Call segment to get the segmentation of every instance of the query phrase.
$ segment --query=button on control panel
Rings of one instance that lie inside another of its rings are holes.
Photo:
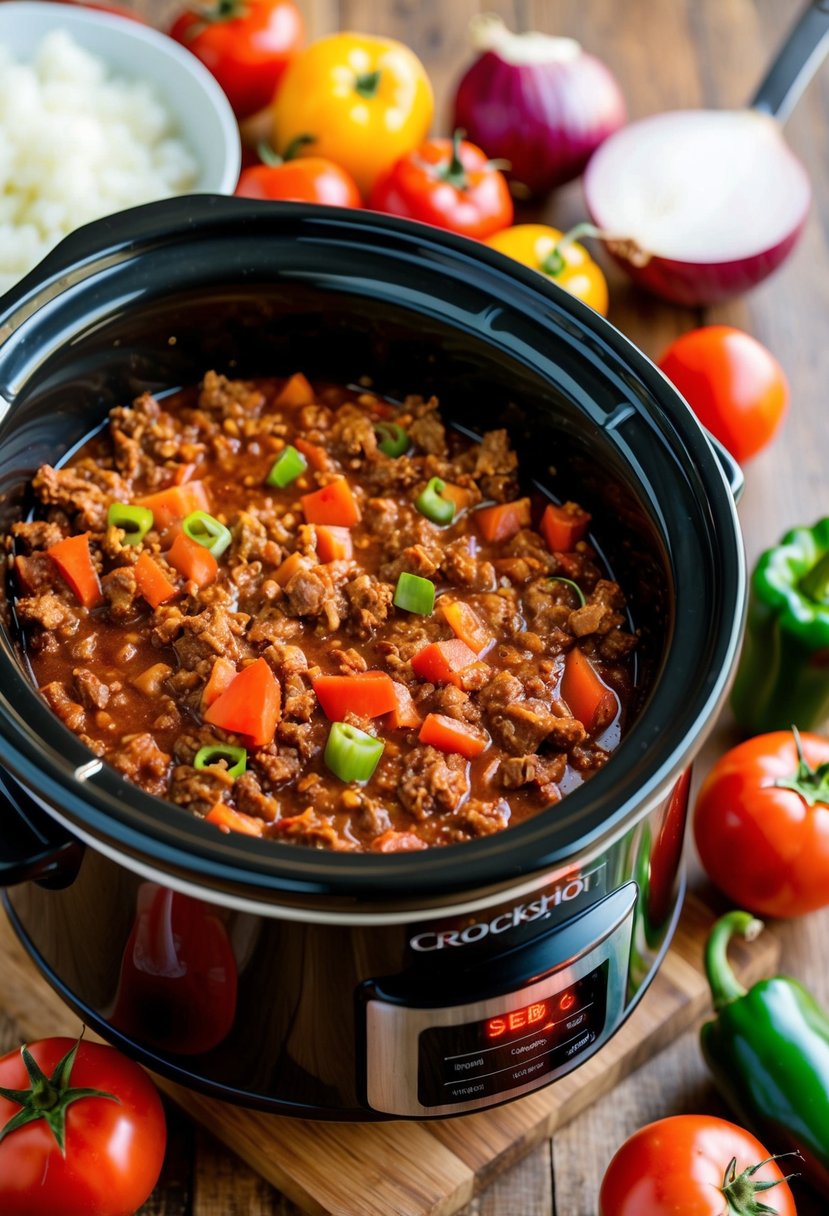
[[[551,1072],[589,1048],[605,1028],[608,964],[607,960],[575,984],[521,1008],[511,1010],[459,1026],[432,1027],[421,1032],[419,1043],[418,1097],[423,1106],[439,1106],[509,1092]]]

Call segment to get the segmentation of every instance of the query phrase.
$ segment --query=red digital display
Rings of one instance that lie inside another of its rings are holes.
[[[484,1023],[485,1033],[488,1039],[496,1039],[525,1033],[541,1026],[549,1018],[550,1010],[550,1001],[542,1001],[520,1008],[491,1019]]]

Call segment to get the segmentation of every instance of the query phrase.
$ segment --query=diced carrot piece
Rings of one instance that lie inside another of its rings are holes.
[[[481,754],[488,746],[489,740],[485,734],[465,723],[439,713],[429,713],[424,720],[418,736],[420,742],[433,746],[445,752],[457,753],[469,759]]]
[[[225,833],[235,832],[251,836],[262,837],[265,825],[262,820],[241,813],[222,803],[217,803],[204,818]]]
[[[388,853],[403,852],[423,850],[429,847],[425,842],[413,832],[402,832],[392,829],[388,829],[371,842],[370,848],[371,852]]]
[[[415,728],[420,726],[422,721],[410,692],[406,686],[396,681],[392,681],[396,703],[395,708],[389,713],[389,725],[394,729]]]
[[[472,607],[464,601],[447,601],[442,597],[439,601],[441,611],[457,638],[466,643],[479,658],[490,649],[495,640],[494,636]]]
[[[474,518],[483,538],[489,542],[500,542],[515,536],[521,529],[529,526],[531,522],[530,498],[523,498],[514,501],[476,509]]]
[[[324,448],[298,436],[293,441],[293,445],[306,459],[311,468],[317,471],[327,471],[331,466],[330,457]]]
[[[214,703],[223,692],[225,692],[237,675],[236,665],[228,659],[220,656],[214,662],[210,676],[202,692],[201,701],[202,710],[206,709]]]
[[[146,696],[157,697],[160,693],[164,681],[173,671],[171,666],[161,661],[152,665],[130,680],[131,684]]]
[[[305,376],[301,373],[294,373],[287,381],[275,399],[275,405],[279,406],[296,407],[311,404],[314,399],[314,393],[311,385]]]
[[[133,567],[134,574],[138,591],[150,605],[154,609],[177,594],[177,589],[151,555],[146,552],[142,552]]]
[[[99,578],[92,562],[89,546],[89,532],[79,535],[66,538],[47,548],[46,552],[55,564],[61,576],[71,589],[81,604],[88,608],[95,607],[103,601],[103,595]]]
[[[321,562],[326,563],[331,561],[352,559],[353,549],[351,532],[349,528],[319,525],[316,528],[316,551]]]
[[[560,689],[561,695],[575,718],[591,733],[598,728],[608,725],[618,711],[618,700],[616,694],[601,679],[590,661],[580,648],[575,647],[566,654]]]
[[[568,502],[562,505],[552,504],[547,505],[541,519],[540,528],[550,552],[568,552],[573,550],[575,546],[586,534],[591,518],[590,514],[574,503]]]
[[[303,510],[308,523],[346,527],[350,527],[358,523],[361,517],[360,511],[349,484],[345,477],[339,477],[316,491],[301,497]]]
[[[237,674],[228,687],[205,712],[204,721],[223,729],[245,737],[253,747],[265,747],[272,741],[280,714],[281,700],[281,688],[265,658],[260,658]]]
[[[209,549],[195,541],[183,532],[179,532],[166,556],[169,563],[186,579],[195,583],[200,589],[214,582],[218,574],[218,562]]]
[[[209,511],[209,502],[202,480],[173,486],[161,491],[134,500],[134,505],[146,507],[153,511],[154,527],[159,531],[163,531],[177,521],[183,519],[196,510]]]
[[[397,705],[393,682],[388,674],[378,671],[368,671],[363,673],[345,676],[322,675],[312,682],[314,691],[327,717],[333,721],[343,721],[347,713],[351,712],[361,717],[371,718],[394,711]]]
[[[281,587],[285,587],[295,573],[309,565],[308,559],[298,552],[294,552],[285,558],[274,573],[273,578]]]
[[[440,495],[440,497],[452,502],[455,506],[456,512],[456,516],[471,505],[473,498],[471,491],[454,483],[445,483]]]
[[[418,677],[436,684],[452,683],[461,688],[461,672],[477,660],[476,653],[464,642],[458,638],[429,644],[413,656],[411,660],[412,668]]]

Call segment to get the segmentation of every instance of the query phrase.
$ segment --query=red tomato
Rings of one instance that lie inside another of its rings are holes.
[[[358,187],[350,174],[332,161],[321,157],[302,157],[294,159],[291,147],[282,158],[262,154],[263,163],[243,169],[235,192],[237,196],[262,200],[297,201],[344,207],[362,208],[362,200]]]
[[[798,916],[829,904],[829,790],[825,774],[815,773],[812,780],[798,776],[799,762],[795,737],[789,730],[763,734],[735,746],[716,762],[700,789],[694,812],[694,835],[703,866],[711,879],[735,904],[762,915],[780,917]],[[807,767],[818,768],[829,761],[829,740],[808,732],[799,734]],[[804,792],[776,784],[797,779]]]
[[[171,25],[169,33],[199,58],[215,77],[227,96],[237,118],[243,119],[261,110],[271,102],[283,72],[304,41],[304,22],[293,0],[216,0],[213,8],[185,10]]]
[[[729,326],[718,325],[703,327],[682,335],[670,345],[659,361],[660,368],[686,399],[700,422],[722,443],[737,461],[742,462],[753,456],[769,443],[782,421],[788,405],[789,394],[788,383],[780,364],[766,348],[749,334]]]
[[[370,194],[369,205],[372,209],[420,221],[477,239],[483,239],[511,224],[513,217],[513,204],[505,177],[476,145],[461,140],[457,131],[453,139],[432,139],[398,160],[391,170],[377,181]]]
[[[772,1189],[757,1192],[757,1203],[764,1202],[780,1216],[797,1216],[791,1191],[777,1163],[768,1159],[770,1154],[757,1139],[740,1127],[722,1119],[709,1116],[682,1115],[666,1118],[643,1127],[627,1140],[615,1154],[603,1178],[599,1202],[599,1216],[724,1216],[728,1212],[755,1210],[744,1201],[739,1207],[727,1203],[729,1164],[736,1157],[735,1176],[762,1162],[767,1162],[745,1182],[775,1182]]]
[[[56,1135],[43,1117],[7,1131],[0,1145],[0,1211],[5,1216],[131,1216],[146,1201],[158,1179],[166,1148],[166,1125],[160,1097],[145,1071],[111,1047],[57,1037],[30,1044],[30,1067],[45,1074],[62,1096],[49,1112],[51,1120],[60,1124],[59,1110],[64,1109],[65,1154],[61,1150]],[[32,1080],[20,1051],[0,1057],[0,1085],[6,1090],[31,1090]],[[5,1128],[22,1109],[22,1104],[0,1095],[0,1127]],[[59,1064],[77,1048],[76,1056],[61,1070],[63,1084],[55,1074]],[[90,1088],[104,1095],[71,1097],[75,1090]]]

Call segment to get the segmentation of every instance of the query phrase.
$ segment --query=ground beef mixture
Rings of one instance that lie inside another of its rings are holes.
[[[605,763],[623,728],[631,696],[632,634],[622,591],[601,567],[589,540],[589,516],[576,504],[522,497],[516,456],[503,429],[471,441],[445,425],[434,399],[391,405],[370,392],[290,380],[231,381],[211,371],[199,386],[158,399],[147,395],[112,411],[108,425],[60,468],[43,466],[33,479],[37,517],[14,525],[7,543],[14,565],[15,607],[31,668],[51,709],[97,754],[138,785],[225,830],[332,849],[390,852],[459,842],[493,833],[543,810]],[[137,508],[144,521],[124,524],[123,508]]]

